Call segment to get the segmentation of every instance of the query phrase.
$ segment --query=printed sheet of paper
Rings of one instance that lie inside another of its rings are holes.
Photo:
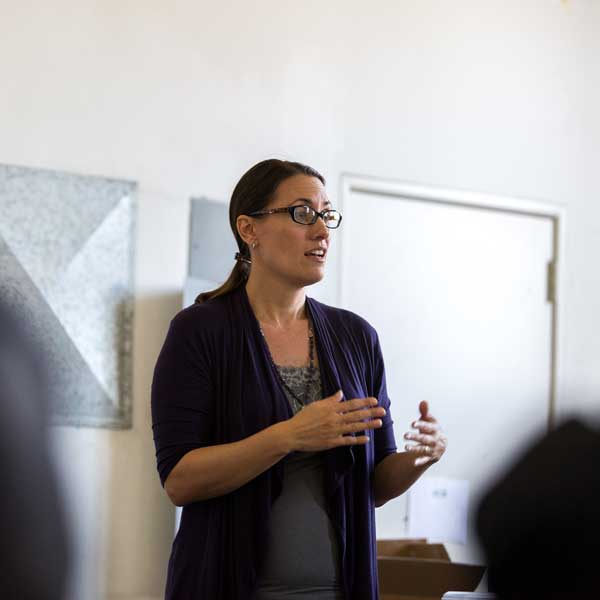
[[[433,543],[445,543],[466,544],[467,538],[467,516],[469,493],[469,482],[465,480],[432,477],[419,479],[409,490],[408,507],[408,537],[413,538],[424,538]]]

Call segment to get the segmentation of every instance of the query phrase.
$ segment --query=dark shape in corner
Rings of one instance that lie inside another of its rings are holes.
[[[477,513],[477,530],[487,556],[489,589],[504,599],[550,600],[557,598],[596,598],[600,587],[600,569],[598,565],[598,549],[600,542],[600,434],[577,420],[569,420],[534,444],[516,463],[503,478],[489,490],[479,505]]]

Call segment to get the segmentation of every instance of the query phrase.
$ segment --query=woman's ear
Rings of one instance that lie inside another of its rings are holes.
[[[256,233],[255,222],[253,218],[246,215],[239,215],[236,221],[236,225],[238,233],[242,240],[249,246],[256,238]]]

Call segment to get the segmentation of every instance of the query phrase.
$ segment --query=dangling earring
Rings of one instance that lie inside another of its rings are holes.
[[[253,243],[252,241],[252,249],[255,249],[257,243],[256,242],[255,240]]]

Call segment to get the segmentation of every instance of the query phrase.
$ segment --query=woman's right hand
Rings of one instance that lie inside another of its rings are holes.
[[[286,422],[290,439],[292,451],[319,451],[346,445],[366,444],[369,440],[368,435],[355,436],[351,434],[381,427],[383,423],[379,417],[384,417],[386,410],[382,407],[377,406],[378,400],[372,397],[352,399],[341,403],[343,394],[340,390],[331,396],[311,403],[302,408],[297,414]]]

